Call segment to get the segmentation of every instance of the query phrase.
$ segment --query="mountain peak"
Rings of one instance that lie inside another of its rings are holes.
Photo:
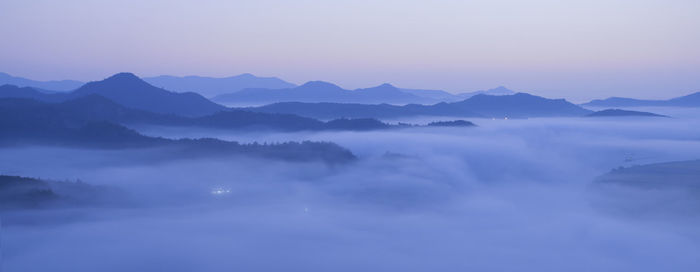
[[[224,107],[214,103],[194,93],[176,93],[160,88],[153,86],[131,73],[119,73],[100,81],[96,81],[88,83],[71,93],[71,97],[78,97],[93,94],[97,94],[124,106],[131,108],[161,113],[182,115],[189,116],[198,116],[205,115],[227,109]]]
[[[315,88],[313,89],[322,88],[327,88],[340,89],[340,87],[334,84],[328,82],[320,81],[310,81],[299,87],[308,88]]]
[[[247,78],[256,78],[256,76],[250,73],[243,73],[237,76],[234,77]]]
[[[121,81],[130,80],[138,80],[140,81],[141,79],[132,73],[126,72],[122,72],[113,75],[105,79],[105,81],[110,81],[117,80]]]
[[[495,95],[505,95],[514,94],[515,92],[509,89],[504,86],[498,86],[498,87],[491,89],[488,90],[484,93]]]

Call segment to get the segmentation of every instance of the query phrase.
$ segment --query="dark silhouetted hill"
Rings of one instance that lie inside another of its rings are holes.
[[[328,121],[325,125],[325,129],[336,130],[349,130],[346,128],[350,127],[354,130],[374,130],[385,129],[391,127],[391,126],[376,119],[370,118],[348,119],[344,118]]]
[[[623,117],[628,116],[649,117],[668,117],[668,116],[647,112],[637,111],[633,111],[617,109],[607,109],[605,110],[599,111],[586,115],[586,117]]]
[[[47,93],[33,87],[20,87],[13,85],[0,85],[0,98],[25,98],[32,99],[49,102],[58,102],[67,99],[67,95],[62,93]]]
[[[7,85],[0,87],[0,97],[7,98],[11,97],[22,98],[30,98],[46,102],[60,102],[96,94],[104,97],[126,107],[159,113],[187,116],[202,116],[229,109],[214,103],[195,93],[176,93],[152,86],[134,75],[129,73],[120,73],[101,81],[90,82],[72,92],[64,93],[43,93],[31,88],[19,88]]]
[[[38,208],[44,205],[45,203],[56,200],[59,197],[52,191],[47,182],[37,179],[12,176],[0,175],[0,210]]]
[[[0,99],[0,122],[3,128],[10,128],[31,127],[37,125],[54,125],[75,128],[96,122],[107,122],[126,125],[151,125],[246,130],[300,131],[305,130],[313,131],[322,130],[367,130],[369,120],[343,120],[343,122],[323,122],[315,119],[289,114],[274,114],[236,110],[224,111],[201,117],[187,117],[169,114],[161,114],[135,109],[127,108],[99,95],[93,94],[59,103],[47,103],[29,99],[11,98]],[[373,122],[382,124],[370,127],[378,129],[391,127],[374,119]]]
[[[595,182],[606,184],[616,184],[620,185],[656,189],[675,189],[700,191],[700,160],[670,162],[642,165],[615,169],[608,173],[597,178]]]
[[[25,209],[49,209],[65,207],[89,206],[90,207],[108,205],[118,203],[124,203],[126,199],[121,191],[107,187],[90,185],[79,180],[75,181],[56,181],[16,176],[0,175],[0,210]]]
[[[188,116],[201,116],[210,114],[228,109],[223,106],[219,105],[210,101],[198,94],[194,93],[175,93],[151,85],[130,73],[119,73],[101,81],[92,82],[88,83],[71,93],[71,98],[94,94],[98,94],[115,102],[124,106],[158,113],[173,114]]]
[[[451,121],[441,121],[431,122],[426,126],[439,127],[471,127],[476,126],[475,124],[469,121],[463,120],[455,120]]]
[[[80,125],[70,125],[71,122],[55,118],[50,120],[36,121],[28,123],[23,122],[34,118],[42,118],[38,116],[14,118],[3,116],[0,120],[0,146],[14,146],[41,145],[78,148],[117,149],[152,148],[159,148],[168,151],[167,159],[184,158],[191,158],[195,156],[233,156],[258,157],[296,161],[314,161],[319,160],[331,163],[340,163],[349,161],[355,158],[351,152],[333,143],[325,142],[307,142],[297,143],[293,142],[277,144],[242,144],[214,139],[181,139],[177,140],[145,136],[123,126],[105,121],[99,122],[90,122]]]
[[[449,104],[445,106],[460,108],[465,108],[484,116],[491,117],[543,117],[566,116],[582,116],[591,112],[571,103],[563,99],[549,99],[524,93],[517,93],[512,95],[499,95],[499,96],[479,94],[463,101]]]
[[[242,74],[236,76],[221,78],[194,76],[179,77],[166,75],[154,77],[146,77],[142,79],[155,86],[174,91],[181,92],[195,92],[207,97],[212,97],[223,94],[235,92],[245,89],[277,89],[294,88],[296,85],[274,77],[258,77],[251,74]]]

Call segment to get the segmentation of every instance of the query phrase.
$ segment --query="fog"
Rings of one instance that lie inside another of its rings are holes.
[[[2,232],[3,271],[465,271],[696,271],[700,264],[700,206],[692,199],[679,201],[680,192],[623,188],[620,194],[609,194],[595,186],[594,179],[619,166],[700,159],[700,111],[655,110],[672,118],[542,118],[515,120],[472,119],[479,127],[455,128],[433,128],[421,127],[362,132],[247,133],[231,131],[184,128],[138,127],[143,134],[173,138],[190,137],[212,137],[243,142],[276,142],[305,140],[332,141],[351,150],[359,159],[350,164],[296,163],[262,159],[230,158],[165,159],[156,155],[160,150],[97,150],[38,147],[10,148],[0,150],[0,173],[58,180],[77,180],[118,190],[113,204],[84,207],[28,210],[4,212]],[[657,206],[671,206],[662,213],[641,209],[633,213],[619,208],[642,197]],[[433,119],[416,118],[402,121],[425,123]]]

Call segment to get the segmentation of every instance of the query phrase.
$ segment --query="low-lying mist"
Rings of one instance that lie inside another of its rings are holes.
[[[0,173],[58,180],[77,180],[120,190],[118,205],[12,211],[4,213],[2,235],[3,268],[7,271],[468,271],[693,271],[700,267],[699,207],[665,214],[621,214],[614,202],[594,187],[594,179],[616,167],[700,158],[700,119],[687,115],[676,118],[552,118],[513,120],[473,119],[478,127],[456,128],[417,127],[366,132],[247,133],[186,128],[137,127],[145,135],[173,138],[190,137],[212,137],[243,142],[332,141],[351,150],[359,159],[348,164],[330,165],[318,162],[291,163],[283,161],[234,157],[161,160],[149,160],[158,150],[98,150],[37,147],[0,150]],[[618,194],[631,198],[654,197],[653,205],[663,205],[678,195],[673,192],[648,190],[638,193]],[[427,122],[419,119],[398,121]]]

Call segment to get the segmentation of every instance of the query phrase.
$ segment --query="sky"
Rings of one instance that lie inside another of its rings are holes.
[[[628,96],[642,98],[669,98],[700,90],[700,15],[700,0],[590,0],[586,1],[514,0],[439,1],[417,0],[344,0],[326,1],[248,0],[236,1],[214,0],[91,1],[87,0],[2,0],[0,4],[0,72],[40,80],[73,79],[86,81],[101,79],[118,72],[129,71],[141,76],[172,75],[196,75],[222,77],[245,73],[279,77],[297,84],[312,80],[330,81],[349,89],[372,86],[387,82],[406,88],[442,89],[453,92],[480,90],[503,85],[515,90],[576,101],[613,96]]]

